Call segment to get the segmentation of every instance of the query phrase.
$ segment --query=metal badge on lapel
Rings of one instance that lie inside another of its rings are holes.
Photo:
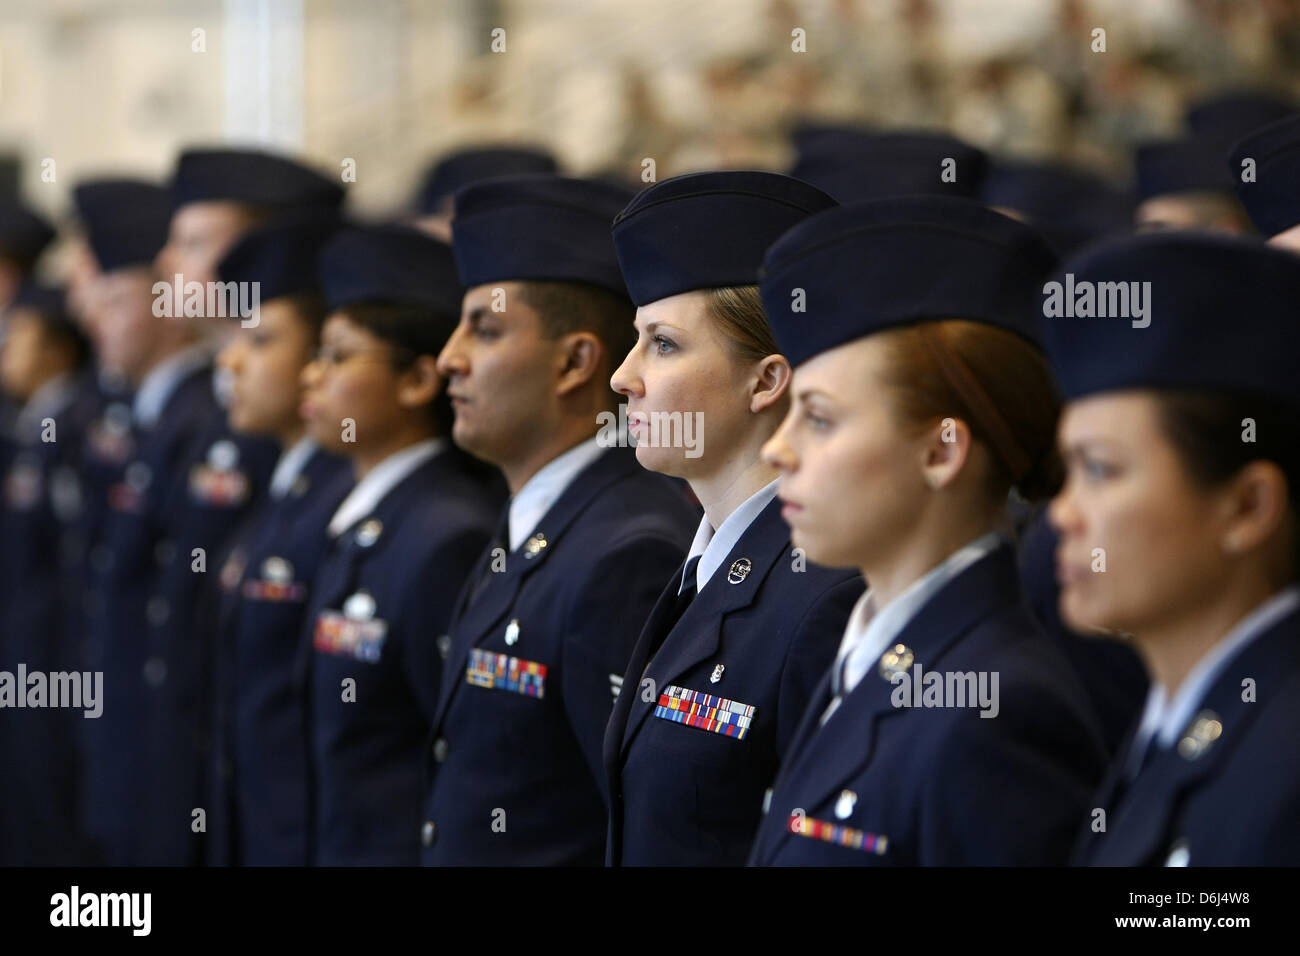
[[[716,683],[720,681],[725,671],[725,665],[720,663],[715,666],[715,667],[710,677],[710,683]]]
[[[239,457],[238,447],[234,442],[222,439],[213,443],[208,450],[207,459],[209,465],[213,468],[220,471],[228,471],[238,463]]]
[[[449,634],[442,634],[436,640],[436,647],[441,657],[445,659],[449,653],[451,645],[451,638]]]
[[[858,798],[856,793],[847,789],[842,791],[835,805],[834,812],[837,819],[843,820],[849,818],[852,814]]]
[[[749,559],[742,557],[733,562],[729,570],[727,579],[729,583],[734,585],[742,583],[752,569],[752,565]]]
[[[1196,717],[1179,742],[1178,751],[1186,760],[1194,760],[1205,754],[1222,732],[1222,723],[1218,714],[1210,710],[1202,710]]]
[[[253,600],[279,602],[304,600],[306,596],[306,585],[293,580],[294,568],[288,560],[278,556],[270,556],[261,563],[261,579],[244,580],[242,588],[243,597]]]
[[[549,545],[544,533],[538,532],[528,539],[524,547],[524,552],[525,558],[530,559],[535,558]]]
[[[913,651],[905,645],[897,644],[883,652],[879,661],[879,673],[888,681],[893,682],[897,676],[904,674],[909,670],[914,661]]]
[[[509,623],[506,629],[504,638],[507,645],[513,646],[519,641],[520,628],[518,619],[512,619]]]
[[[356,543],[361,547],[367,548],[373,545],[379,538],[383,529],[383,523],[378,519],[372,518],[365,521],[358,529],[355,536]]]
[[[346,617],[355,621],[364,621],[373,618],[376,611],[376,603],[373,597],[365,590],[359,590],[347,598],[343,604],[343,612]]]

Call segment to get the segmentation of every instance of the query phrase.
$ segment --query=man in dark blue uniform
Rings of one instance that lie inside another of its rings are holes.
[[[257,227],[240,239],[218,266],[221,282],[259,282],[259,317],[255,327],[239,330],[218,357],[218,364],[232,376],[228,418],[235,433],[269,435],[282,449],[265,499],[247,518],[220,563],[213,661],[215,716],[208,862],[212,864],[303,865],[307,862],[308,752],[304,690],[295,680],[295,666],[310,583],[326,547],[326,524],[352,483],[351,469],[343,458],[325,451],[307,434],[299,413],[301,372],[315,354],[325,310],[318,279],[318,253],[337,229],[335,217],[305,216]]]
[[[62,288],[26,284],[5,313],[6,331],[0,357],[0,384],[19,407],[12,433],[13,451],[3,478],[0,517],[6,544],[0,552],[0,603],[5,609],[5,623],[0,643],[0,667],[11,671],[20,663],[32,674],[77,670],[61,610],[66,531],[76,512],[68,480],[76,472],[76,455],[86,423],[75,403],[79,378],[88,362],[88,344],[64,311]],[[77,727],[92,705],[81,708],[7,711],[0,725],[0,751],[15,762],[6,779],[0,838],[5,862],[24,865],[72,865],[79,862],[79,824],[76,811]],[[93,685],[82,690],[93,695]]]
[[[274,442],[259,436],[240,436],[230,431],[218,395],[178,458],[168,496],[160,501],[160,533],[154,544],[159,567],[149,584],[147,615],[140,628],[146,646],[141,688],[149,715],[146,764],[149,775],[142,804],[148,863],[193,864],[201,857],[206,811],[201,804],[210,752],[210,616],[200,612],[205,582],[216,571],[224,541],[266,488],[279,451]],[[336,210],[343,198],[343,187],[314,170],[284,157],[255,151],[216,149],[185,151],[179,159],[173,183],[174,210],[167,244],[158,254],[157,269],[171,288],[172,323],[197,311],[204,335],[220,343],[234,328],[227,318],[236,299],[242,307],[252,303],[252,288],[216,286],[219,258],[252,226],[286,215]],[[191,311],[190,283],[202,283],[203,305]],[[209,374],[209,385],[221,391],[223,376]]]
[[[140,863],[141,819],[148,783],[142,761],[148,714],[143,697],[145,615],[153,578],[167,546],[162,509],[170,494],[184,448],[216,411],[210,378],[210,354],[191,318],[159,319],[153,313],[155,275],[151,260],[165,240],[170,204],[166,191],[137,187],[77,192],[78,208],[101,270],[96,282],[93,326],[100,367],[134,391],[127,416],[108,410],[105,421],[91,427],[87,445],[105,465],[95,473],[109,478],[116,470],[110,462],[127,458],[103,492],[102,516],[89,555],[90,572],[85,607],[89,666],[104,673],[103,716],[83,723],[85,772],[82,804],[89,836],[97,843],[102,862],[115,865]],[[87,513],[99,514],[100,503],[90,502]]]
[[[600,864],[604,857],[606,806],[601,740],[632,648],[664,584],[681,562],[698,517],[680,489],[663,477],[646,473],[615,435],[601,431],[601,423],[617,416],[608,377],[630,344],[633,315],[610,234],[611,222],[631,197],[630,191],[602,183],[542,175],[486,181],[457,193],[453,243],[465,293],[460,324],[438,360],[456,411],[454,438],[461,446],[502,468],[512,495],[491,547],[479,558],[453,616],[428,761],[432,776],[420,838],[426,864]]]
[[[466,575],[487,540],[502,497],[499,477],[452,445],[445,381],[436,369],[437,355],[454,327],[462,293],[449,246],[419,231],[397,225],[343,230],[322,252],[320,266],[328,311],[319,356],[304,372],[304,412],[309,434],[325,447],[348,457],[357,482],[328,520],[328,548],[313,579],[302,648],[308,697],[312,782],[310,859],[318,865],[411,865],[418,862],[417,834],[423,788],[425,747],[436,706],[442,663],[439,643]]]

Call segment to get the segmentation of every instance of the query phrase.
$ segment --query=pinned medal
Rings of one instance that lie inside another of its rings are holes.
[[[349,620],[364,621],[373,618],[376,611],[376,603],[373,597],[365,590],[359,590],[344,601],[342,611]]]
[[[449,653],[451,645],[451,638],[449,634],[442,634],[436,640],[436,647],[441,657],[445,659]]]
[[[906,673],[914,661],[913,651],[908,647],[900,643],[886,650],[879,659],[879,674],[892,684],[897,677]]]
[[[262,567],[262,575],[267,581],[277,584],[286,584],[292,581],[294,572],[291,563],[282,557],[272,556],[264,560]]]
[[[508,625],[505,632],[505,641],[507,645],[514,646],[519,641],[520,628],[518,619],[512,619]]]
[[[525,558],[530,559],[535,558],[549,545],[544,533],[538,532],[528,539],[524,547],[524,552]]]
[[[1219,715],[1210,710],[1202,710],[1196,717],[1179,742],[1178,751],[1186,760],[1195,760],[1204,754],[1222,733],[1222,724]]]
[[[728,573],[728,582],[734,585],[742,583],[752,569],[752,565],[749,559],[742,557],[733,562]]]
[[[239,452],[238,447],[234,442],[227,439],[215,441],[210,447],[207,454],[207,462],[214,469],[220,471],[228,471],[235,467],[239,458]]]
[[[372,518],[365,521],[358,529],[355,536],[356,543],[361,547],[368,548],[376,542],[382,533],[383,525],[379,519]]]
[[[725,670],[725,665],[720,663],[715,666],[715,667],[710,677],[710,683],[718,683],[721,679]]]
[[[142,461],[136,461],[127,466],[124,472],[124,478],[126,483],[133,491],[142,492],[148,487],[152,479],[152,471],[148,464]]]
[[[858,798],[856,793],[847,789],[842,791],[835,805],[834,812],[837,819],[843,820],[849,818],[852,814]]]

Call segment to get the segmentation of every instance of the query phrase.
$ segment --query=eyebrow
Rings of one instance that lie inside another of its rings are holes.
[[[819,398],[831,402],[835,401],[827,394],[819,389],[806,389],[797,393],[796,397],[799,402],[804,403],[814,398]]]
[[[663,320],[651,320],[645,323],[644,332],[648,335],[652,335],[662,326],[680,332],[685,332],[680,327],[674,326]],[[634,326],[636,325],[634,320]]]
[[[486,305],[478,305],[471,309],[466,316],[466,320],[472,324],[479,321],[488,314],[489,310]]]

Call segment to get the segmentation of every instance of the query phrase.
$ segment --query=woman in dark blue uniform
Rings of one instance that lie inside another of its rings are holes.
[[[1058,647],[1038,628],[1022,600],[1014,552],[1000,534],[1010,487],[1032,501],[1054,485],[1053,445],[1058,408],[1049,367],[1033,342],[1037,286],[1054,261],[1049,248],[1033,229],[972,201],[941,196],[878,200],[825,212],[788,231],[767,253],[761,290],[778,341],[794,366],[794,407],[764,451],[764,460],[782,471],[779,494],[796,543],[813,561],[860,567],[872,588],[854,608],[830,672],[819,685],[784,762],[750,859],[759,865],[951,865],[1063,863],[1105,764],[1100,734],[1084,692]]]
[[[1067,316],[1046,320],[1045,340],[1069,401],[1059,429],[1069,478],[1048,512],[1060,539],[1056,554],[1062,616],[1074,628],[1100,628],[1130,636],[1152,679],[1146,707],[1082,828],[1075,861],[1093,865],[1297,865],[1300,861],[1300,561],[1295,489],[1300,487],[1300,334],[1293,319],[1300,296],[1300,258],[1258,242],[1188,234],[1127,239],[1089,251],[1066,265],[1078,290],[1109,281],[1142,293],[1146,306],[1140,320]]]
[[[818,679],[828,665],[849,610],[864,586],[856,572],[811,566],[793,549],[775,497],[777,472],[759,460],[760,447],[775,430],[789,405],[790,366],[775,347],[755,286],[763,251],[777,236],[809,215],[835,205],[824,193],[795,179],[763,172],[718,172],[675,177],[640,193],[615,221],[613,235],[628,288],[637,307],[638,341],[610,382],[628,401],[628,421],[642,466],[686,479],[705,512],[683,569],[671,579],[641,633],[603,741],[612,810],[606,861],[627,865],[737,865],[744,862],[761,815],[762,801]]]
[[[328,521],[328,547],[312,583],[304,636],[313,796],[311,835],[312,862],[322,865],[400,865],[417,863],[426,751],[443,665],[437,637],[445,632],[460,586],[490,537],[502,499],[499,480],[449,443],[450,410],[435,363],[458,318],[462,293],[449,246],[409,227],[378,226],[341,231],[321,253],[321,278],[330,311],[323,328],[321,353],[304,371],[303,414],[312,438],[350,459],[358,481]]]
[[[305,693],[294,677],[308,589],[325,550],[327,523],[352,485],[351,468],[344,458],[326,451],[307,435],[300,414],[302,370],[316,352],[325,309],[318,281],[318,253],[338,227],[335,216],[312,216],[273,221],[244,234],[217,267],[221,282],[259,283],[261,301],[255,323],[239,329],[217,358],[230,377],[228,420],[234,434],[269,436],[282,450],[266,490],[259,489],[259,501],[221,560],[214,602],[214,738],[207,862],[213,864],[306,865],[309,783]]]

